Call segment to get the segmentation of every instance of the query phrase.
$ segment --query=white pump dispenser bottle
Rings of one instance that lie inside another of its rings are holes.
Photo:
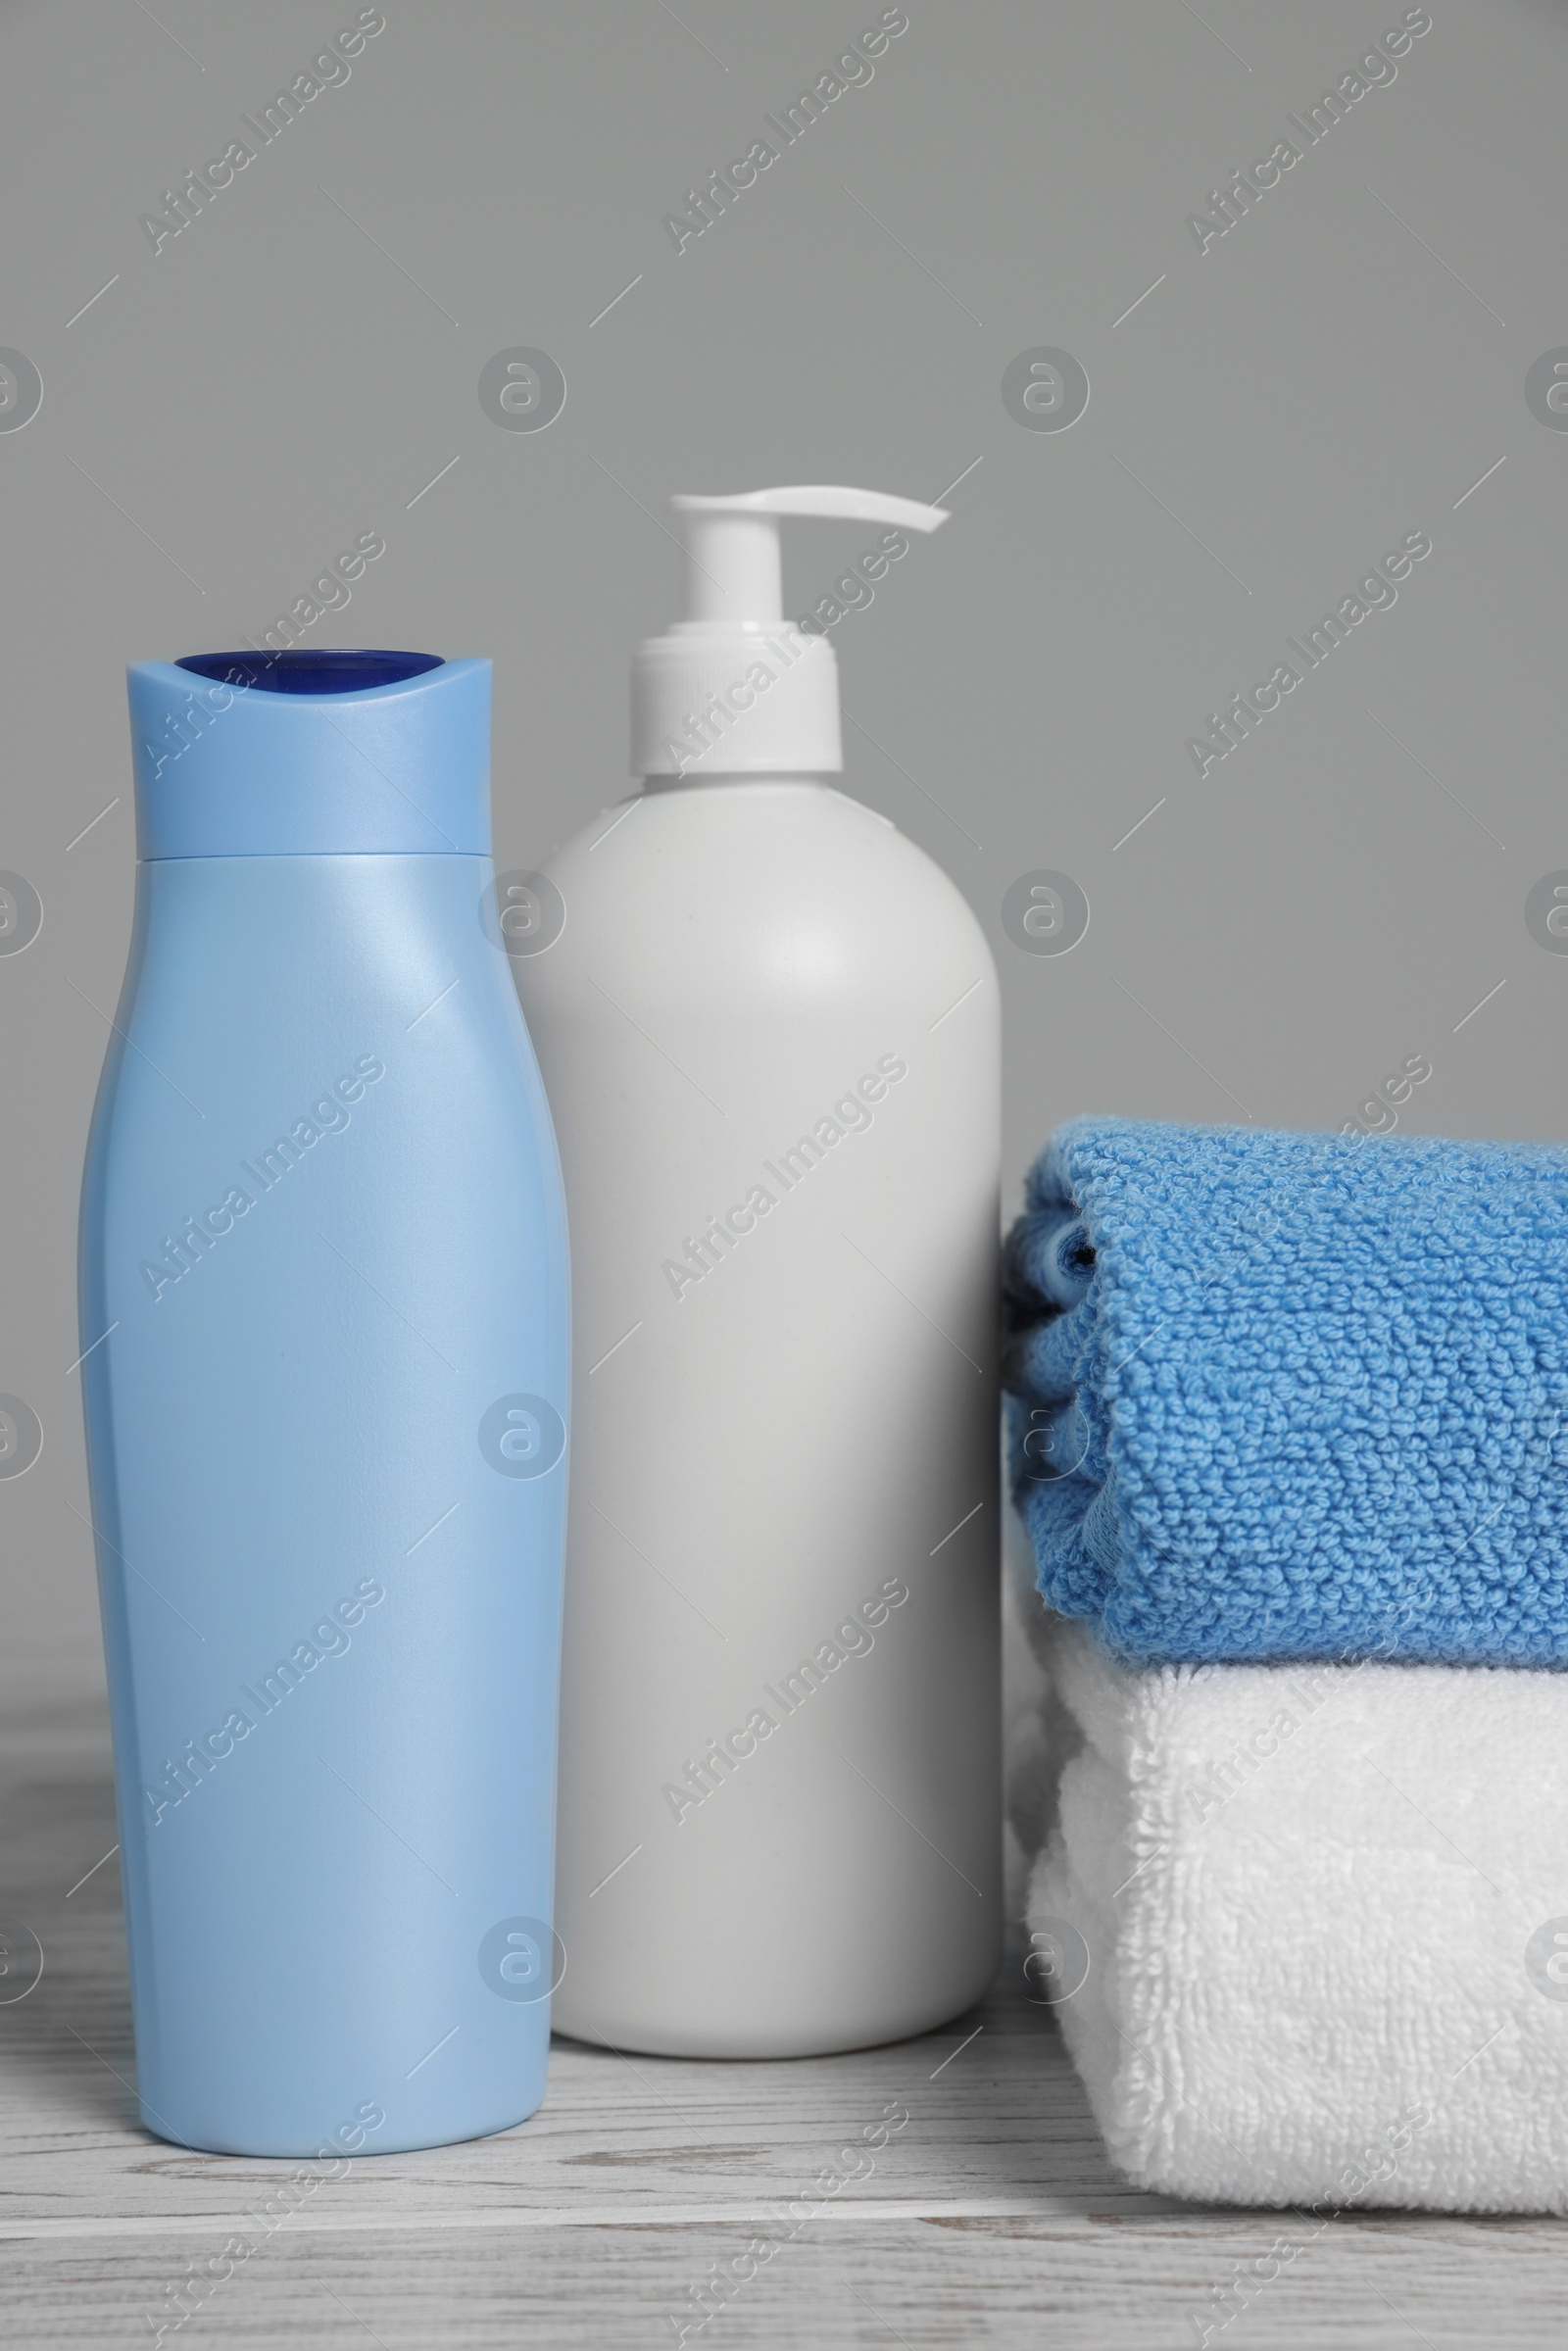
[[[999,1539],[995,1306],[999,1213],[1001,1015],[987,939],[957,890],[917,848],[827,781],[842,768],[834,648],[782,621],[779,517],[851,516],[929,532],[941,511],[852,489],[801,488],[670,502],[685,530],[687,618],[639,649],[633,683],[633,759],[645,791],[599,817],[555,858],[514,968],[549,1094],[565,1174],[573,1261],[575,1380],[556,1918],[566,1952],[556,2028],[620,2048],[704,2057],[791,2057],[875,2043],[936,2028],[981,1995],[1000,1947]]]

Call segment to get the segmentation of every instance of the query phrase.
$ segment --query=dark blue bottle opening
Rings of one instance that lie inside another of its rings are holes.
[[[443,657],[406,651],[323,649],[258,653],[253,651],[182,657],[176,665],[211,680],[242,688],[288,694],[321,696],[352,693],[403,682],[443,665]]]

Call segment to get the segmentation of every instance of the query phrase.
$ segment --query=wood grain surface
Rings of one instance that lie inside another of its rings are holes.
[[[0,2005],[6,2129],[0,2136],[0,2299],[7,2341],[35,2345],[177,2343],[315,2346],[620,2346],[996,2345],[1089,2351],[1209,2343],[1225,2346],[1558,2346],[1568,2332],[1568,2228],[1554,2221],[1345,2213],[1242,2300],[1219,2295],[1293,2227],[1287,2216],[1189,2206],[1132,2190],[1112,2172],[1050,2015],[1030,2002],[1016,1952],[985,2004],[942,2033],[853,2056],[766,2065],[671,2062],[557,2041],[546,2107],[519,2131],[454,2148],[365,2160],[297,2187],[297,2208],[268,2225],[257,2212],[296,2166],[190,2154],[149,2136],[134,2120],[127,2000],[105,1726],[93,1694],[33,1689],[11,1701],[1,1739],[0,1913],[27,1925],[45,1949],[45,1975],[26,1999]],[[892,2112],[885,2146],[864,2143]]]

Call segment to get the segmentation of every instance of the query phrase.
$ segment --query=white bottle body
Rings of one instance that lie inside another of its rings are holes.
[[[768,778],[652,787],[617,822],[607,811],[550,863],[566,921],[548,950],[514,963],[561,1142],[572,1235],[576,1357],[560,1793],[558,1918],[567,1968],[554,2006],[558,2030],[623,2047],[707,2057],[784,2057],[863,2045],[933,2028],[980,1996],[996,1968],[1001,1935],[996,1312],[1000,1140],[1000,1007],[985,936],[954,885],[886,821],[813,778]]]

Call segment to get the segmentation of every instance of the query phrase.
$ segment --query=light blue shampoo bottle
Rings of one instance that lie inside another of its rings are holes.
[[[110,1689],[141,2116],[159,2135],[195,2148],[297,2159],[417,2148],[509,2129],[540,2104],[559,1945],[550,1929],[569,1323],[564,1207],[552,1123],[491,906],[488,662],[371,653],[295,653],[138,664],[129,673],[140,859],[130,963],[91,1130],[81,1225],[81,1362]]]

